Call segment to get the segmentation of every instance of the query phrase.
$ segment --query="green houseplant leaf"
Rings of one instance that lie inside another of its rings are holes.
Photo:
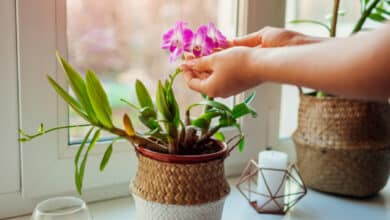
[[[244,102],[239,104],[238,104],[233,107],[233,118],[235,119],[239,118],[248,114],[251,114],[253,118],[257,116],[257,112],[250,106]]]
[[[58,95],[60,95],[65,102],[68,103],[71,108],[82,117],[86,120],[89,121],[89,117],[86,114],[83,108],[73,97],[69,95],[67,91],[57,84],[56,81],[49,76],[47,76],[49,82],[55,90],[56,91]]]
[[[369,16],[370,19],[378,22],[385,22],[387,19],[379,13],[371,13]]]
[[[111,157],[113,150],[113,145],[115,141],[114,139],[107,148],[101,161],[100,166],[100,171],[103,171],[105,168],[107,164]]]
[[[88,95],[91,101],[92,106],[96,114],[99,121],[105,128],[110,129],[113,127],[112,120],[112,112],[110,104],[106,94],[100,82],[95,73],[89,70],[88,70],[86,75],[87,89]]]
[[[160,80],[158,83],[158,86],[156,94],[156,101],[157,107],[160,112],[165,119],[169,121],[172,121],[174,116],[171,114],[166,97],[166,93],[162,84]]]
[[[100,129],[95,132],[93,137],[84,155],[84,157],[81,163],[79,171],[77,177],[76,182],[78,183],[77,185],[77,189],[80,195],[82,192],[83,181],[85,170],[86,164],[88,157],[89,154],[93,149],[100,135],[101,130]]]
[[[390,11],[388,11],[382,8],[377,8],[376,10],[382,14],[386,14],[386,15],[390,16]]]
[[[247,103],[245,104],[250,105],[253,101],[256,95],[256,92],[255,91],[253,92],[246,98],[245,97],[244,103]]]
[[[225,141],[225,137],[223,133],[222,132],[218,132],[214,134],[214,136],[217,140],[221,141]]]
[[[96,124],[98,121],[89,99],[85,83],[83,79],[79,73],[72,68],[72,67],[57,51],[56,55],[58,60],[67,76],[68,79],[70,83],[70,85],[74,93],[81,104],[84,108],[89,117],[91,123]]]
[[[150,95],[144,84],[141,81],[137,79],[135,85],[137,98],[139,103],[141,107],[148,107],[152,110],[154,110],[154,105]]]
[[[245,139],[246,138],[242,137],[238,145],[238,149],[241,153],[243,151],[245,143]]]
[[[190,105],[187,109],[187,111],[190,110],[194,107],[199,106],[209,106],[218,110],[232,114],[233,113],[231,109],[227,106],[219,102],[211,100],[203,100],[203,101]]]
[[[83,150],[85,147],[85,146],[88,141],[89,137],[92,132],[94,128],[92,127],[88,132],[84,138],[82,143],[79,148],[77,152],[74,160],[75,168],[75,182],[77,190],[79,194],[82,194],[82,189],[83,179],[86,162],[85,163],[83,159],[83,162],[80,168],[79,167],[79,159]],[[85,161],[88,153],[88,148],[84,156]],[[95,134],[94,138],[92,139],[95,139],[96,133],[98,133],[99,129]],[[91,141],[90,145],[90,147],[92,143]],[[98,136],[95,141],[96,142]]]

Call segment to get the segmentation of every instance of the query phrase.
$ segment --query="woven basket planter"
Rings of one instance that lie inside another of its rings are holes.
[[[386,104],[351,100],[334,97],[317,98],[310,95],[305,95],[301,93],[298,120],[298,128],[292,136],[296,146],[297,158],[297,163],[303,179],[307,186],[320,191],[349,196],[362,197],[373,195],[382,189],[388,180],[390,168],[390,105]]]
[[[199,155],[175,155],[163,154],[136,147],[139,162],[136,176],[130,187],[135,200],[137,216],[137,220],[200,220],[219,220],[222,216],[224,201],[230,190],[224,171],[224,160],[228,154],[227,146],[219,142],[221,150],[215,153]]]

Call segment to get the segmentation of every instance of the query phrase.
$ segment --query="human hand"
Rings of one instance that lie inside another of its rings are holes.
[[[256,85],[261,81],[256,73],[251,70],[251,62],[249,58],[253,49],[246,47],[233,47],[213,54],[196,59],[191,59],[181,66],[185,80],[190,88],[196,91],[211,97],[221,97],[225,98],[243,91]]]
[[[321,42],[327,38],[313,37],[297,32],[280,28],[272,27],[266,27],[258,31],[239,38],[237,38],[230,42],[230,46],[236,46],[259,47],[280,47],[298,45]]]
[[[313,43],[322,41],[322,38],[311,37],[300,33],[279,28],[269,27],[265,27],[259,31],[234,40],[229,43],[230,47],[214,54],[196,59],[191,59],[181,66],[186,81],[189,87],[194,90],[212,97],[227,97],[238,93],[257,85],[263,81],[261,63],[256,63],[254,56],[250,57],[253,51],[261,52],[253,48],[279,47]]]

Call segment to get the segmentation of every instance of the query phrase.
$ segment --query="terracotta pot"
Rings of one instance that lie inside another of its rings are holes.
[[[221,149],[214,153],[199,155],[173,155],[154,152],[141,147],[136,147],[137,154],[139,162],[136,176],[130,187],[133,194],[136,205],[137,215],[137,219],[154,219],[169,220],[173,219],[188,220],[195,220],[199,219],[214,220],[221,219],[225,197],[230,193],[230,188],[226,180],[224,169],[224,160],[228,155],[228,149],[224,143],[217,142]]]
[[[317,98],[313,96],[301,94],[298,122],[298,128],[292,136],[296,146],[297,158],[297,163],[303,179],[307,186],[320,191],[349,196],[364,197],[372,195],[381,190],[387,182],[390,170],[390,105],[383,103],[378,103],[350,100],[334,97]]]

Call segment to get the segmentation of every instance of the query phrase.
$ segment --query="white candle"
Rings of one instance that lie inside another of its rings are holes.
[[[283,180],[284,176],[284,172],[281,171],[263,170],[264,178],[263,178],[259,169],[258,176],[257,191],[262,194],[269,195],[269,192],[265,183],[264,180],[265,179],[271,192],[275,196],[280,196],[284,195],[285,187],[285,181]],[[263,151],[259,153],[259,160],[258,164],[260,168],[268,168],[284,170],[287,169],[287,154],[282,152],[274,151]],[[273,211],[281,210],[280,209],[281,206],[283,209],[284,202],[284,198],[279,198],[275,199],[278,204],[276,204],[273,200],[267,203],[271,198],[266,197],[262,196],[257,196],[257,204],[260,208],[262,205],[264,210]],[[267,204],[264,206],[265,202]]]

